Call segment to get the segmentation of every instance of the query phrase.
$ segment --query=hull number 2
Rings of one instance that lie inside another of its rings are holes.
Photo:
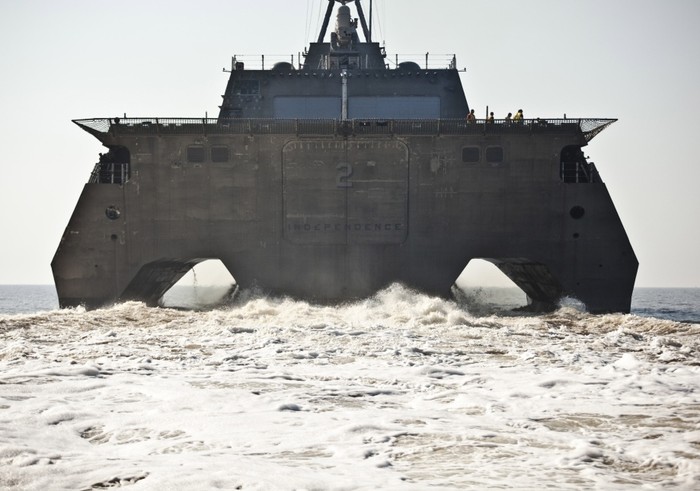
[[[353,170],[351,163],[341,163],[336,166],[338,173],[336,179],[336,188],[348,188],[352,187],[352,182],[349,178],[352,176]]]

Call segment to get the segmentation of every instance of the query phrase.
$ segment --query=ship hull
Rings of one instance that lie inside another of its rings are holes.
[[[51,264],[61,305],[96,307],[134,298],[152,305],[195,264],[207,259],[220,259],[241,287],[258,286],[262,291],[320,302],[340,302],[366,297],[394,282],[445,298],[470,259],[481,258],[490,261],[522,288],[537,308],[552,308],[564,296],[577,297],[593,312],[628,312],[638,262],[604,183],[600,182],[568,182],[562,178],[562,147],[587,144],[578,127],[551,132],[528,131],[496,133],[468,129],[457,134],[388,132],[382,131],[321,134],[293,132],[267,133],[174,134],[138,130],[95,134],[108,147],[129,149],[129,178],[117,183],[87,183]]]

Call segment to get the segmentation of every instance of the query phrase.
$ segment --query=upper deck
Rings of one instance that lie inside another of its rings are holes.
[[[326,41],[326,34],[336,0],[329,1],[327,12],[317,42],[312,42],[294,64],[294,56],[275,62],[270,69],[265,70],[265,58],[261,60],[262,69],[252,69],[242,58],[234,57],[227,86],[219,114],[219,119],[241,119],[256,118],[291,119],[448,119],[465,117],[469,109],[459,76],[454,55],[445,64],[434,60],[430,66],[428,53],[423,68],[415,61],[399,62],[398,56],[392,69],[383,46],[371,40],[371,24],[368,28],[359,0],[354,2],[359,18],[352,19],[348,0],[337,0],[342,5],[338,7],[335,27]],[[360,40],[358,29],[361,23],[365,41]]]
[[[98,118],[73,120],[76,124],[102,141],[132,135],[214,135],[237,134],[259,135],[272,134],[291,134],[301,136],[361,136],[422,135],[429,136],[452,135],[481,135],[566,134],[579,133],[586,143],[617,120],[608,118],[560,119],[528,119],[517,122],[502,120],[468,122],[464,119],[409,119],[405,120],[359,119],[348,120],[326,119],[250,119],[192,118]]]

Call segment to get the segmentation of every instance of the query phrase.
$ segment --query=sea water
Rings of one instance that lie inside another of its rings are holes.
[[[632,299],[631,314],[685,322],[700,323],[700,288],[635,288]],[[58,309],[58,300],[54,285],[0,285],[0,314],[26,314],[54,310]],[[517,308],[526,304],[526,298],[523,292],[516,288],[487,287],[483,288],[472,287],[465,290],[459,299],[472,310],[480,313],[505,311]],[[175,287],[166,298],[171,301],[172,306],[189,308],[200,310],[212,298],[215,304],[229,292],[228,286],[194,288],[184,287]]]
[[[90,312],[80,308],[59,310],[52,287],[0,287],[0,447],[0,489],[98,489],[129,486],[130,490],[195,489],[293,490],[558,489],[700,489],[700,295],[699,289],[637,289],[631,314],[589,315],[575,302],[566,302],[554,313],[535,315],[512,310],[522,299],[517,291],[473,289],[456,301],[434,298],[394,284],[368,300],[330,307],[242,291],[233,302],[201,311],[148,307],[134,301]]]

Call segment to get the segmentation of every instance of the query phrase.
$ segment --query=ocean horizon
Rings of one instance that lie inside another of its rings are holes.
[[[630,314],[682,322],[700,322],[700,287],[636,287],[633,292],[631,310]],[[59,309],[55,286],[50,284],[21,284],[17,285],[5,284],[0,286],[0,315],[28,314],[55,310]],[[487,287],[469,286],[461,289],[459,297],[465,297],[478,312],[490,311],[501,312],[517,308],[526,304],[525,294],[516,287]],[[177,285],[166,294],[164,307],[188,308],[196,310],[225,307],[230,301],[221,302],[219,297],[229,291],[230,286],[183,286]],[[564,305],[576,305],[575,299],[564,299]],[[453,299],[459,302],[460,298]]]

